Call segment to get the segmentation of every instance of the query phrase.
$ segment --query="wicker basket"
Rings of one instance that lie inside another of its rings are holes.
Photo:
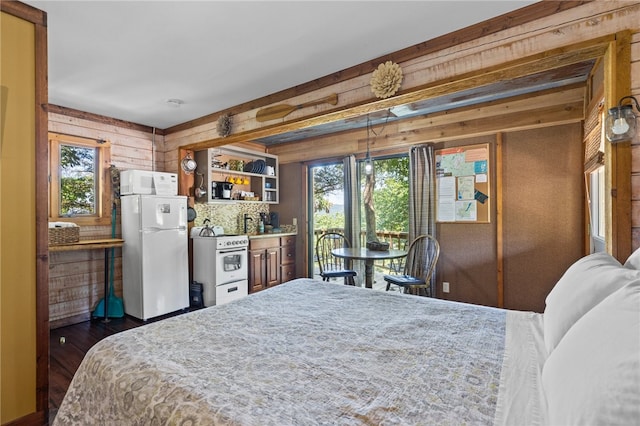
[[[75,243],[79,241],[79,229],[78,225],[73,227],[50,227],[48,230],[48,241],[50,246],[52,246]]]

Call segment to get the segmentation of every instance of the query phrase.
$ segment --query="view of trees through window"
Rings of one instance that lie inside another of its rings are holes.
[[[361,215],[362,231],[367,231],[367,223],[373,224],[373,228],[369,232],[389,231],[404,232],[408,230],[408,176],[409,161],[407,156],[373,159],[373,173],[371,177],[372,190],[370,198],[366,196],[367,184],[367,176],[364,171],[364,162],[359,162],[360,192],[359,197],[354,203],[360,207]],[[342,163],[312,167],[313,189],[314,230],[344,227],[344,197],[343,192],[344,176]]]
[[[91,215],[96,214],[96,149],[94,148],[70,145],[60,145],[60,216],[74,215]]]
[[[360,209],[361,219],[361,246],[372,240],[389,242],[392,248],[406,249],[406,238],[408,230],[409,160],[407,156],[373,159],[373,172],[369,176],[365,172],[365,161],[358,162],[359,192],[352,201],[354,208]],[[310,171],[312,179],[313,221],[313,247],[318,236],[330,229],[343,230],[345,225],[344,178],[343,163],[314,166]],[[402,262],[388,262],[376,263],[374,267],[375,273],[397,273],[402,270]],[[317,262],[313,261],[314,275],[318,273]]]
[[[364,162],[360,163],[360,189],[361,195],[360,200],[362,231],[366,232],[367,240],[373,240],[375,232],[386,231],[404,232],[408,231],[408,176],[409,160],[407,156],[373,160],[373,171],[371,175],[367,176],[364,171]],[[370,185],[372,198],[367,193],[369,187],[366,185]],[[367,178],[371,180],[368,184]]]

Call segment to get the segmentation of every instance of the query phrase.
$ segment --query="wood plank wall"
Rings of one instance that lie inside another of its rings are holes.
[[[98,302],[104,295],[104,250],[82,250],[84,251],[50,252],[49,291],[49,307],[50,327],[54,328],[87,320]],[[60,112],[49,112],[49,131],[59,133],[98,139],[105,139],[111,141],[111,156],[112,164],[119,169],[164,170],[164,157],[163,136],[155,134],[155,143],[153,130],[138,129],[108,120],[81,118],[60,113],[65,111],[56,110]],[[111,238],[111,226],[81,226],[80,239]],[[116,295],[122,297],[122,282],[121,249],[115,249],[114,286]],[[118,210],[116,236],[121,238],[119,208]]]

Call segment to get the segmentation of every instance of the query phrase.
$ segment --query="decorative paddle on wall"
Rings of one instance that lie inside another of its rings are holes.
[[[308,102],[298,105],[294,105],[282,104],[264,108],[260,110],[256,113],[256,121],[262,122],[282,118],[296,110],[308,107],[327,103],[332,105],[336,105],[338,101],[338,94],[332,94],[324,98]]]

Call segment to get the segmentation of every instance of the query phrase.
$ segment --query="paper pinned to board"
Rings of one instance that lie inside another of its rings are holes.
[[[455,200],[452,198],[448,199],[440,199],[438,203],[437,210],[437,220],[444,222],[450,222],[455,220]]]
[[[477,202],[475,201],[463,200],[465,201],[455,201],[455,221],[477,221]]]

